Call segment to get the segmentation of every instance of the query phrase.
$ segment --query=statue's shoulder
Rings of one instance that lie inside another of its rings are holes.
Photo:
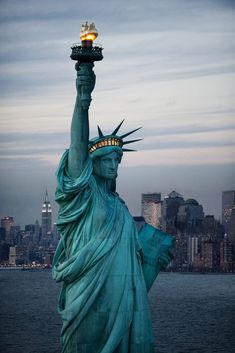
[[[124,207],[128,210],[129,213],[129,211],[127,206],[125,202],[116,191],[115,193],[114,193],[117,198],[119,201],[123,206]]]

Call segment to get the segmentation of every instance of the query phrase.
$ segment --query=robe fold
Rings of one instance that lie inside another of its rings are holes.
[[[64,353],[150,353],[154,352],[152,327],[146,286],[143,274],[138,233],[133,219],[124,203],[116,193],[106,193],[98,184],[93,174],[92,162],[89,158],[81,175],[76,179],[70,177],[67,170],[68,151],[65,151],[60,163],[57,175],[58,185],[56,193],[56,200],[60,206],[57,225],[61,238],[54,257],[53,266],[53,277],[58,282],[63,282],[59,300],[59,310],[62,320],[61,340]]]

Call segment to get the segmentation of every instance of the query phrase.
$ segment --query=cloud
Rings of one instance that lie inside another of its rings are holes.
[[[34,180],[30,181],[31,188],[37,188],[44,183],[52,185],[51,179],[62,152],[69,145],[69,132],[75,94],[75,76],[74,64],[69,57],[71,52],[70,44],[79,40],[80,25],[84,20],[95,21],[100,34],[98,40],[104,47],[104,61],[95,65],[97,80],[90,112],[91,137],[96,135],[96,123],[107,133],[113,129],[122,118],[126,118],[122,131],[128,131],[138,126],[145,127],[135,135],[145,140],[135,145],[139,152],[125,155],[122,168],[128,180],[132,180],[130,174],[126,173],[129,168],[142,176],[140,184],[145,188],[147,184],[150,192],[156,178],[149,179],[141,170],[147,170],[150,176],[153,170],[169,173],[168,193],[170,182],[174,184],[174,173],[178,173],[178,186],[186,184],[187,170],[199,171],[207,169],[207,178],[214,180],[215,170],[226,169],[226,175],[232,171],[227,166],[234,162],[235,67],[234,20],[234,2],[215,0],[148,1],[136,0],[114,2],[107,0],[94,1],[91,6],[76,0],[49,2],[45,0],[19,1],[1,1],[0,26],[0,93],[0,122],[1,126],[0,143],[1,166],[5,180],[2,190],[10,190],[10,179],[13,196],[25,189],[24,183],[34,171]],[[129,196],[140,193],[142,189],[135,187]],[[198,177],[201,181],[196,187],[205,191],[203,180]],[[211,189],[217,190],[216,182],[211,182]],[[194,188],[195,182],[191,181],[189,188]],[[224,174],[220,186],[225,184]],[[126,182],[130,189],[134,183]],[[161,186],[164,190],[165,175]],[[226,188],[232,183],[230,178]]]
[[[225,124],[203,125],[191,125],[187,124],[179,126],[161,127],[160,128],[156,127],[151,129],[145,128],[137,133],[139,138],[140,137],[144,136],[144,141],[137,143],[147,150],[149,145],[156,145],[155,149],[158,149],[170,143],[172,148],[177,144],[181,143],[181,147],[192,145],[196,147],[200,144],[229,145],[234,145],[235,124]],[[11,133],[0,133],[0,150],[11,153],[17,152],[19,154],[25,151],[29,146],[34,147],[36,151],[41,151],[45,150],[50,154],[50,148],[53,150],[69,144],[69,132],[57,132],[19,133],[13,132]],[[90,134],[91,136],[95,136],[97,133],[96,129],[92,128]],[[103,133],[109,133],[109,130]]]
[[[143,166],[150,165],[173,165],[177,166],[182,165],[186,166],[197,165],[211,165],[218,164],[222,165],[234,163],[235,146],[228,148],[227,146],[211,147],[198,147],[199,148],[192,147],[181,149],[183,148],[176,148],[153,150],[144,150],[140,151],[136,154],[133,153],[132,156],[127,156],[123,161],[123,165],[135,166],[139,165]]]

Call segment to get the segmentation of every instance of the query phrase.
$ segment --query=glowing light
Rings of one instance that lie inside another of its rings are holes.
[[[94,23],[88,24],[88,22],[85,22],[87,23],[81,25],[80,38],[81,41],[87,40],[89,41],[93,41],[97,38],[98,34],[98,32],[96,28]]]
[[[87,33],[89,34],[80,35],[80,37],[81,41],[88,40],[94,41],[97,37],[97,34],[93,33]]]

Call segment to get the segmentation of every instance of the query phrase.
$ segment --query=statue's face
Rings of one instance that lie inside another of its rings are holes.
[[[94,159],[93,164],[93,166],[94,174],[102,178],[107,179],[115,179],[117,176],[118,166],[121,160],[121,158],[117,152],[115,151],[98,158]]]

